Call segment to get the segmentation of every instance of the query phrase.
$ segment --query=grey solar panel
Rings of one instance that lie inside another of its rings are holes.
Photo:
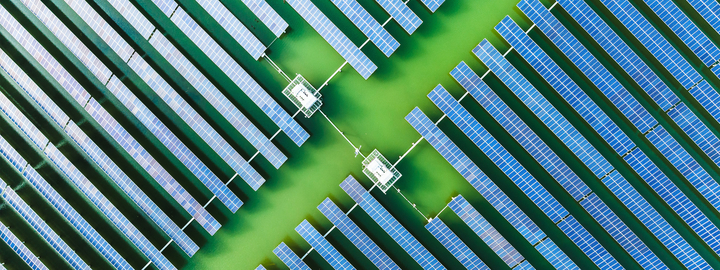
[[[375,64],[343,33],[309,0],[288,0],[287,2],[341,55],[364,79],[368,79],[377,68]]]
[[[276,37],[280,37],[285,30],[288,26],[287,22],[264,0],[241,0],[263,23],[274,33]]]
[[[264,44],[254,36],[250,30],[245,27],[219,0],[197,0],[197,3],[201,6],[226,30],[256,61],[263,55],[266,48]]]

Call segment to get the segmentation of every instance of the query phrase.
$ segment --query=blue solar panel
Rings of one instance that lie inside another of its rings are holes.
[[[335,269],[344,270],[356,269],[323,237],[306,219],[294,229],[299,234]]]
[[[513,202],[450,140],[419,108],[415,108],[405,119],[480,193],[492,206],[512,224],[514,228],[524,236],[532,245],[536,245],[539,241],[552,242],[550,238],[545,238],[545,234],[537,226],[534,222],[530,220],[524,212]],[[548,249],[549,253],[543,254],[556,267],[561,267],[570,259],[560,250]]]
[[[351,176],[348,176],[340,185],[343,190],[389,235],[424,269],[445,269],[445,267],[411,234],[368,192],[363,188],[361,184]]]
[[[60,237],[57,233],[50,228],[45,221],[32,210],[28,204],[19,197],[12,188],[5,188],[5,183],[0,180],[0,186],[3,186],[0,192],[7,203],[25,219],[41,237],[47,241],[58,253],[65,260],[75,269],[90,269],[90,266],[85,263]]]
[[[569,122],[561,113],[522,76],[487,40],[483,40],[473,51],[528,107],[554,132],[556,136],[562,140],[598,177],[607,174],[612,168],[609,162],[602,157],[599,153]]]
[[[367,37],[388,57],[401,45],[378,23],[376,19],[371,16],[356,0],[331,0]]]
[[[702,79],[700,75],[680,54],[651,24],[648,20],[643,17],[636,8],[626,1],[610,1],[602,0],[602,2],[620,21],[657,59],[687,90]]]
[[[716,121],[720,122],[720,95],[707,81],[703,80],[696,86],[689,90],[689,92]],[[713,73],[720,78],[720,65],[713,67],[712,69]]]
[[[292,270],[311,270],[284,242],[283,242],[272,251],[286,266]]]
[[[410,35],[422,24],[422,20],[401,0],[376,0],[377,3]]]
[[[643,0],[670,28],[701,60],[708,67],[712,65],[718,60],[720,60],[720,49],[693,23],[688,16],[683,13],[677,5],[670,1]]]
[[[450,209],[458,215],[464,223],[465,223],[510,267],[513,267],[526,260],[476,209],[472,207],[466,199],[459,194],[457,197],[453,198],[448,205]]]
[[[446,0],[421,0],[421,1],[430,11],[434,13],[444,2]]]
[[[226,30],[251,56],[257,60],[263,55],[266,48],[263,43],[254,36],[250,30],[245,27],[219,0],[197,0],[197,3],[201,6]]]
[[[551,40],[601,91],[643,134],[658,123],[642,106],[598,60],[553,16],[541,3],[536,0],[529,1],[525,0],[519,3],[518,6]]]
[[[462,263],[462,265],[468,269],[489,269],[479,257],[446,225],[438,217],[431,220],[425,227],[456,259]]]
[[[400,267],[378,246],[338,207],[333,202],[330,198],[326,198],[317,208],[335,226],[379,269],[400,269]]]
[[[273,121],[279,128],[285,132],[296,145],[301,146],[310,136],[253,78],[223,49],[182,9],[178,9],[170,19],[210,58],[210,60],[216,65]]]
[[[563,0],[558,1],[568,12],[601,46],[641,87],[658,105],[665,112],[680,101],[680,100],[669,88],[639,57],[584,1],[571,1]],[[568,42],[574,45],[575,42]]]
[[[558,224],[560,228],[573,242],[577,244],[584,253],[589,256],[592,261],[601,269],[624,269],[600,244],[586,229],[582,227],[574,217],[570,216]]]
[[[199,71],[164,35],[153,35],[149,41],[151,45],[157,49],[180,73],[228,122],[234,126],[236,130],[246,138],[275,168],[278,168],[288,159],[250,120]]]
[[[691,6],[714,28],[716,32],[720,33],[720,3],[714,0],[688,0]]]
[[[71,206],[29,165],[1,136],[0,138],[0,154],[7,159],[21,172],[26,180],[42,194],[58,212],[60,212],[66,220],[76,228],[91,245],[97,249],[112,265],[118,269],[132,269],[128,262],[124,260],[110,244],[103,238],[99,234],[96,230],[89,225],[85,219]]]
[[[256,270],[266,270],[266,269],[263,265],[259,265],[259,266],[254,269]]]
[[[524,261],[524,262],[512,268],[515,270],[532,270],[536,269],[527,261]]]
[[[505,17],[495,28],[514,49],[561,95],[597,132],[600,136],[604,138],[613,149],[618,153],[622,155],[630,151],[635,145],[620,129],[576,83],[527,35],[510,17]]]
[[[286,1],[337,51],[364,79],[368,79],[377,68],[375,64],[344,34],[309,0],[290,0]]]
[[[48,269],[25,245],[23,241],[21,241],[2,223],[0,223],[0,238],[32,269]]]
[[[135,54],[128,62],[129,66],[138,73],[163,101],[198,134],[237,174],[255,190],[261,186],[266,180],[216,131],[162,78],[139,54]]]
[[[280,37],[285,31],[288,26],[287,22],[264,0],[241,0],[263,23],[274,33],[276,37]]]
[[[705,153],[706,153],[715,164],[720,164],[720,152],[717,148],[720,144],[720,139],[714,135],[710,129],[690,110],[688,106],[682,103],[677,106],[668,112],[668,114],[680,127],[701,149]]]
[[[491,161],[507,175],[510,180],[514,183],[555,223],[560,221],[569,214],[565,208],[514,158],[489,132],[440,85],[438,85],[427,95],[431,100],[460,129]]]

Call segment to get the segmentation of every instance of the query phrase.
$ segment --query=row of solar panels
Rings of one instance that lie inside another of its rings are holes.
[[[211,236],[222,226],[205,208],[216,198],[234,214],[244,202],[227,186],[233,179],[240,178],[256,191],[266,180],[248,163],[259,154],[278,169],[288,158],[270,141],[278,134],[268,137],[236,107],[237,101],[230,93],[232,89],[223,89],[214,83],[223,78],[228,79],[254,103],[299,147],[310,135],[181,7],[173,1],[155,0],[153,5],[135,5],[127,0],[112,0],[101,4],[83,1],[45,2],[38,0],[3,1],[0,6],[0,34],[3,44],[0,54],[1,79],[0,108],[5,126],[0,143],[3,161],[15,167],[15,174],[8,172],[1,176],[11,185],[2,184],[4,202],[22,216],[68,265],[74,268],[90,268],[83,260],[88,254],[74,254],[79,245],[88,245],[117,269],[133,269],[126,257],[143,258],[161,270],[176,268],[161,252],[173,243],[190,258],[200,249],[184,230],[195,220]],[[258,60],[266,47],[217,0],[197,1],[238,43]],[[84,241],[66,241],[72,234],[57,235],[34,211],[12,190],[31,187],[46,199]],[[103,221],[86,220],[55,189],[56,178],[68,183],[104,217]],[[264,0],[243,0],[245,4],[278,36],[288,27]],[[3,226],[3,239],[31,268],[43,268],[43,262],[37,259],[7,228]],[[108,224],[133,246],[133,250],[117,250],[100,232],[104,222]],[[168,27],[145,15],[160,9],[185,36],[167,38],[160,30]],[[115,204],[126,204],[105,193],[111,191],[95,186],[97,179],[107,180],[132,202],[132,209],[118,209]],[[134,181],[146,181],[163,189],[161,197],[151,199]],[[170,39],[188,37],[204,54],[190,54]],[[244,158],[234,146],[242,142],[234,138],[243,138],[258,151],[249,159]],[[202,184],[211,194],[211,198],[202,190],[194,196],[175,177]],[[171,207],[178,207],[181,218],[172,219],[161,207],[169,204],[162,196],[172,197]],[[223,72],[209,72],[197,59],[208,59]],[[150,239],[168,239],[167,244],[155,246]],[[223,123],[229,123],[232,129],[218,128]],[[133,224],[138,214],[142,223]]]
[[[709,269],[719,253],[720,230],[710,217],[718,215],[720,187],[717,181],[719,142],[716,129],[718,93],[680,52],[627,0],[599,0],[640,42],[684,88],[677,91],[688,91],[703,108],[691,109],[653,69],[584,1],[558,0],[559,4],[580,26],[639,87],[632,93],[538,0],[523,0],[517,5],[536,27],[589,81],[611,110],[617,110],[632,126],[621,128],[537,43],[508,16],[494,28],[517,53],[602,139],[633,172],[629,177],[638,178],[651,189],[651,201],[660,197],[668,209],[655,209],[625,177],[596,147],[604,144],[592,144],[532,83],[485,39],[472,51],[493,73],[596,178],[633,214],[656,239],[644,243],[613,211],[495,92],[464,61],[449,73],[467,92],[465,96],[472,97],[608,234],[644,269],[666,269],[676,261],[688,268]],[[619,269],[624,267],[584,227],[593,224],[578,222],[522,164],[451,95],[440,84],[427,96],[496,166],[600,269]],[[558,248],[543,230],[508,196],[433,122],[417,107],[405,119],[556,269],[578,268],[577,264],[566,253],[571,247]],[[671,1],[646,1],[648,6],[706,66],[719,72],[720,49]],[[716,1],[688,1],[716,30],[720,6]],[[658,211],[671,211],[684,223],[679,229],[670,224]],[[657,239],[674,258],[659,257],[651,247]],[[647,95],[655,105],[644,105],[635,97]],[[671,178],[675,178],[694,190],[681,189]],[[665,163],[671,165],[678,174],[668,174]],[[712,207],[693,202],[690,197],[697,197]],[[631,128],[636,137],[635,142],[626,132]],[[670,129],[679,129],[681,134],[671,134]],[[710,253],[696,250],[708,246]],[[710,117],[695,112],[705,110]],[[679,233],[689,227],[691,233]],[[702,245],[690,244],[699,241]]]
[[[309,0],[289,0],[288,2],[334,49],[365,79],[370,77],[377,67],[338,27]],[[388,57],[400,46],[399,42],[392,37],[386,29],[374,18],[355,0],[331,0],[334,5],[364,34]],[[375,0],[408,34],[413,34],[423,21],[407,6],[407,1],[397,0]],[[432,13],[437,10],[444,0],[423,0],[421,1]]]

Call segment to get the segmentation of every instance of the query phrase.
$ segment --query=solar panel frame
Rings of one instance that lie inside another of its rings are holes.
[[[709,0],[688,0],[688,2],[711,26],[716,32],[720,34],[720,5],[717,1]]]
[[[410,35],[412,35],[418,27],[422,24],[422,20],[401,0],[374,0],[406,31]]]
[[[39,259],[39,258],[32,253],[25,245],[23,241],[19,240],[4,224],[0,222],[0,238],[31,268],[36,270],[43,269],[48,269]]]
[[[283,242],[281,242],[272,252],[288,267],[292,270],[312,270]]]
[[[284,33],[288,26],[288,24],[268,3],[264,0],[241,0],[263,23],[274,33],[276,37],[280,37]]]
[[[266,49],[266,46],[256,37],[253,34],[240,20],[218,0],[197,0],[197,3],[205,9],[209,15],[215,19],[248,53],[256,60],[263,56]]]
[[[302,236],[312,247],[316,251],[335,269],[344,270],[353,270],[355,269],[344,256],[333,247],[331,243],[326,240],[307,220],[303,220],[295,229],[296,232]]]
[[[459,262],[468,269],[490,269],[454,232],[437,217],[424,226]]]
[[[359,29],[388,57],[399,47],[400,43],[391,36],[389,32],[380,25],[377,20],[373,17],[355,0],[331,0],[340,11]]]

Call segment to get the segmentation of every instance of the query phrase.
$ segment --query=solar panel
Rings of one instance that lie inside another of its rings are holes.
[[[517,5],[551,40],[598,88],[628,119],[642,134],[657,124],[657,122],[628,91],[610,73],[573,35],[539,2],[535,0],[531,1],[524,0]]]
[[[607,1],[603,0],[602,2],[614,15],[655,57],[686,89],[703,79],[700,75],[669,43],[650,23],[649,21],[642,16],[636,8],[626,1]]]
[[[379,24],[377,20],[370,15],[356,0],[331,0],[353,23],[388,57],[401,45]]]
[[[600,154],[569,122],[557,109],[524,78],[487,40],[483,40],[473,51],[480,59],[484,63],[516,94],[523,102],[527,107],[531,109],[540,120],[561,140],[598,176],[606,175],[612,168],[609,162],[603,158]]]
[[[187,148],[133,93],[113,75],[105,85],[125,106],[156,137],[216,196],[234,213],[242,205],[242,201],[229,190],[220,179]],[[88,23],[93,29],[124,61],[128,61],[133,51],[132,49],[109,24],[105,21],[85,1],[70,1],[70,5],[82,19]],[[125,2],[123,8],[118,10],[125,12],[136,10],[129,2]],[[135,19],[144,18],[137,13],[130,13]],[[116,2],[125,0],[110,0],[116,4],[124,4]],[[144,27],[139,29],[148,29]]]
[[[681,102],[680,104],[668,112],[668,114],[680,127],[701,149],[705,153],[706,153],[715,164],[720,164],[720,151],[715,147],[720,145],[720,141],[704,123],[690,110],[688,106]]]
[[[49,269],[25,246],[24,242],[20,241],[4,224],[0,222],[0,238],[32,269]]]
[[[151,37],[156,28],[133,4],[126,0],[107,0],[138,32],[141,35],[147,40]],[[167,9],[171,13],[178,5],[173,1],[161,1],[163,2],[154,1],[165,13]],[[81,16],[86,22],[90,23],[92,21],[88,21],[86,16]],[[106,25],[108,24],[101,20],[102,21],[97,24]],[[110,29],[114,34],[118,34],[114,30]],[[123,41],[124,47],[129,45]],[[127,59],[123,58],[126,62],[129,58],[129,55]]]
[[[139,54],[135,54],[128,62],[129,66],[138,73],[163,101],[199,135],[235,172],[256,191],[266,180],[223,138],[183,99],[179,95]]]
[[[309,0],[288,0],[287,2],[338,52],[364,79],[368,79],[377,68],[375,64],[343,33]]]
[[[683,13],[677,5],[670,1],[643,0],[669,27],[701,60],[708,67],[712,65],[720,59],[720,49],[693,23],[688,16]]]
[[[433,14],[445,0],[421,0],[422,4],[423,3]]]
[[[502,170],[505,175],[533,201],[550,219],[553,223],[557,223],[569,214],[565,208],[514,158],[491,134],[440,85],[437,85],[428,95],[429,99],[479,148],[496,166]]]
[[[21,172],[26,180],[42,194],[59,213],[82,234],[84,238],[108,260],[112,265],[118,269],[132,269],[128,262],[118,254],[116,250],[103,238],[99,234],[96,230],[89,225],[86,220],[55,191],[19,154],[0,136],[0,154]]]
[[[0,192],[7,203],[28,222],[41,237],[46,240],[49,245],[55,249],[62,258],[66,261],[75,269],[90,269],[90,267],[61,239],[59,235],[52,230],[42,218],[35,213],[26,202],[22,200],[13,189],[9,187],[5,188],[5,183],[0,180],[2,188]]]
[[[689,92],[716,121],[720,122],[720,95],[707,81],[703,80],[696,86],[690,89]],[[720,76],[720,65],[711,69],[716,76]]]
[[[333,202],[330,198],[327,198],[317,207],[320,212],[350,240],[374,265],[380,269],[400,269],[400,267],[378,246],[338,207]]]
[[[715,30],[716,32],[720,33],[720,5],[717,1],[709,0],[688,0],[688,2]]]
[[[255,267],[255,270],[266,270],[266,269],[263,265],[259,265],[256,269]]]
[[[470,227],[474,233],[483,240],[509,267],[513,267],[526,260],[492,225],[461,195],[455,196],[448,205],[450,209],[458,215],[462,221]]]
[[[665,112],[681,100],[673,92],[640,58],[584,1],[568,1],[564,0],[559,2],[565,9],[593,38],[633,79],[658,105]],[[576,42],[571,41],[570,44],[576,44]]]
[[[636,145],[620,129],[578,85],[527,35],[511,18],[506,16],[495,28],[497,32],[544,78],[593,128],[601,137],[605,139],[614,150],[622,156]]]
[[[477,190],[505,219],[533,245],[535,245],[542,241],[553,241],[545,237],[545,233],[518,208],[516,204],[512,201],[453,143],[419,108],[415,108],[405,119]],[[552,252],[543,255],[557,267],[563,267],[568,260],[572,263],[567,256],[560,250],[548,249]],[[556,261],[555,258],[561,258]]]
[[[151,45],[159,51],[180,73],[227,121],[234,126],[236,130],[246,138],[275,168],[278,168],[288,159],[238,108],[225,96],[174,46],[170,42],[164,35],[153,35],[149,41]]]
[[[462,263],[462,265],[468,269],[489,269],[479,257],[446,225],[438,217],[431,220],[425,227],[456,259]]]
[[[286,266],[292,270],[311,270],[284,242],[283,242],[272,251]]]
[[[553,222],[559,225],[562,230],[602,269],[615,268],[620,264],[579,224],[560,226],[563,223],[574,218],[559,203],[495,138],[439,84],[428,96],[451,120],[479,148],[546,214]],[[584,237],[572,237],[582,233]]]
[[[376,0],[377,3],[410,35],[422,24],[422,20],[401,0]]]
[[[355,269],[321,234],[306,220],[303,220],[294,230],[299,234],[335,269],[346,270]]]
[[[518,270],[534,270],[534,268],[528,261],[524,261],[524,262],[514,267],[513,269]]]
[[[350,175],[339,185],[385,232],[389,235],[424,269],[446,269],[443,265],[411,234],[368,192],[363,188],[361,184]]]
[[[241,0],[263,23],[274,33],[276,37],[280,37],[285,31],[288,26],[287,22],[264,0]]]
[[[198,0],[197,3],[203,7],[241,46],[257,61],[263,55],[266,48],[264,44],[254,36],[250,30],[245,27],[219,0]]]
[[[182,9],[178,9],[173,15],[171,19],[187,37],[191,39],[210,59],[217,66],[276,124],[279,128],[285,132],[296,145],[301,146],[309,137],[309,135],[252,77],[224,50]]]

